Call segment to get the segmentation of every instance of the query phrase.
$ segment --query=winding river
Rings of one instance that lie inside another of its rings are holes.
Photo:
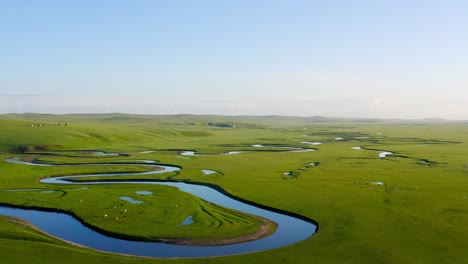
[[[72,181],[73,179],[94,176],[121,176],[154,174],[181,170],[181,168],[173,166],[164,166],[153,164],[136,164],[132,163],[106,164],[57,165],[26,162],[16,159],[6,159],[9,163],[39,166],[78,166],[101,165],[133,165],[159,167],[164,169],[140,173],[132,173],[118,174],[114,173],[67,176],[42,179],[41,183],[58,185],[63,184],[73,185],[94,184],[157,184],[177,187],[181,190],[197,196],[209,202],[266,218],[277,223],[279,227],[272,235],[253,241],[230,245],[220,246],[186,246],[153,242],[142,242],[125,240],[104,235],[86,226],[78,219],[70,215],[63,213],[26,209],[4,206],[0,206],[0,214],[22,218],[32,223],[48,233],[59,238],[91,248],[98,250],[116,253],[140,256],[168,258],[187,258],[221,256],[239,254],[268,250],[285,246],[307,239],[316,233],[318,226],[316,222],[305,217],[284,211],[256,204],[231,195],[214,186],[209,186],[202,183],[191,183],[162,181],[158,182],[152,181],[97,181],[82,183]]]

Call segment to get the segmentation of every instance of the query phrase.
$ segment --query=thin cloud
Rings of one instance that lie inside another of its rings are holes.
[[[371,107],[382,107],[393,106],[396,104],[392,101],[387,99],[376,98],[371,101],[373,102],[370,102]]]
[[[46,93],[42,94],[0,94],[0,97],[20,98],[24,98],[39,97],[56,96],[61,95],[63,94],[57,93]]]

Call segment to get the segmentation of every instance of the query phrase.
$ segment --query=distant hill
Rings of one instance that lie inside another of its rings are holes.
[[[51,121],[62,121],[73,120],[80,121],[116,123],[160,122],[164,123],[169,122],[180,123],[183,119],[183,122],[191,121],[199,123],[223,123],[230,122],[275,124],[276,123],[288,123],[286,124],[296,123],[366,123],[411,122],[423,123],[446,122],[468,122],[468,120],[462,121],[463,120],[455,121],[437,118],[413,119],[392,119],[370,118],[351,118],[335,117],[313,116],[309,117],[295,116],[283,116],[277,115],[255,116],[242,115],[236,116],[208,115],[180,114],[172,115],[146,115],[119,113],[78,114],[47,114],[29,113],[19,114],[14,113],[10,114],[1,114],[0,119],[7,120]]]

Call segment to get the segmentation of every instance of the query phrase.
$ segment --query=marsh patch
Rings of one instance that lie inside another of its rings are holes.
[[[304,141],[300,143],[303,144],[316,145],[320,145],[324,143],[320,142],[312,142]]]
[[[141,154],[147,154],[157,152],[153,150],[147,150],[149,151],[144,151],[138,152]]]
[[[241,151],[230,151],[223,154],[227,155],[231,155],[240,154],[243,152]]]
[[[148,196],[152,196],[153,194],[153,192],[142,190],[144,191],[136,191],[135,194],[143,195]]]
[[[134,198],[124,196],[122,197],[120,197],[120,199],[131,203],[134,204],[142,204],[143,202],[143,201],[132,199]]]

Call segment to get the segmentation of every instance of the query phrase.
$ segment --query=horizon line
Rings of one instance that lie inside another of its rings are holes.
[[[296,118],[311,118],[334,119],[353,119],[364,120],[387,121],[412,121],[453,122],[468,122],[468,119],[458,119],[438,118],[434,117],[420,118],[392,118],[370,117],[343,117],[331,116],[313,115],[309,116],[289,115],[274,114],[264,115],[247,114],[235,115],[213,114],[192,114],[188,113],[168,114],[152,114],[148,113],[146,114],[136,113],[114,112],[104,112],[82,113],[57,113],[25,112],[21,113],[17,112],[12,112],[8,113],[0,113],[0,115],[26,115],[30,114],[41,115],[53,115],[57,116],[64,115],[123,115],[146,116],[208,116],[231,117],[273,117]]]

